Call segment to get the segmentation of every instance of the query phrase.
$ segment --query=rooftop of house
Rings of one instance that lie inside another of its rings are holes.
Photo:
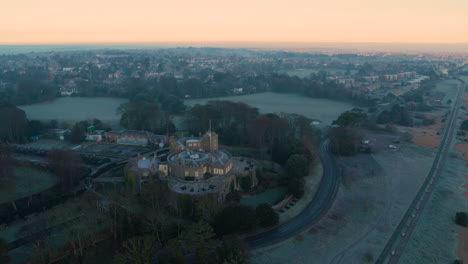
[[[223,166],[227,164],[232,158],[231,154],[225,151],[221,151],[209,153],[190,150],[186,150],[179,153],[173,153],[168,156],[167,160],[172,163],[187,166],[193,167],[197,167],[201,166],[205,164],[219,165]]]
[[[152,168],[152,166],[154,163],[156,167],[157,163],[157,159],[156,157],[150,158],[142,157],[142,158],[138,160],[137,165],[138,168],[141,169],[148,169]]]

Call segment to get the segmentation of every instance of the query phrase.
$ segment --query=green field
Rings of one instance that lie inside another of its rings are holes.
[[[291,113],[300,114],[312,119],[316,119],[321,121],[325,125],[331,124],[332,121],[336,119],[338,115],[345,111],[352,109],[353,105],[349,103],[324,99],[311,98],[293,94],[284,94],[268,92],[264,93],[245,95],[214,98],[194,99],[185,100],[185,104],[191,106],[198,104],[204,104],[209,101],[214,100],[225,100],[237,102],[243,102],[259,109],[261,113]]]
[[[113,98],[106,98],[102,97],[96,98],[74,97],[62,97],[50,102],[36,104],[25,106],[18,106],[27,113],[27,119],[46,120],[72,121],[70,122],[85,120],[89,120],[94,118],[113,123],[119,121],[120,117],[117,113],[117,109],[120,104],[127,102],[127,99]]]
[[[17,166],[14,171],[14,181],[2,182],[0,186],[0,204],[8,202],[12,200],[17,200],[43,191],[51,187],[57,183],[58,179],[51,173],[45,170],[37,168],[26,166]]]

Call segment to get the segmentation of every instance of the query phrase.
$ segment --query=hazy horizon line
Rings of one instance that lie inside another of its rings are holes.
[[[468,44],[468,42],[383,42],[341,41],[158,41],[156,42],[48,42],[26,43],[0,43],[0,46],[17,46],[40,45],[133,45],[141,45],[164,44],[191,43],[199,44],[208,43],[216,43],[220,44],[227,43],[247,43],[270,44],[392,44],[415,45],[459,45]]]

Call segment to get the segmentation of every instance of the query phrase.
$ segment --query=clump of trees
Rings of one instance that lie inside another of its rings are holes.
[[[15,106],[8,103],[4,103],[0,102],[0,142],[10,142],[19,143],[24,141],[24,137],[26,133],[28,123],[26,117],[25,111],[19,109]]]
[[[118,110],[121,114],[120,125],[128,129],[137,130],[143,130],[150,131],[156,133],[165,133],[170,130],[170,132],[174,132],[174,125],[170,122],[169,117],[165,112],[161,110],[157,104],[143,101],[133,101],[128,103],[121,105]]]
[[[384,110],[377,118],[377,123],[382,124],[386,124],[391,123],[403,126],[413,126],[413,121],[411,115],[408,110],[407,110],[403,107],[398,105],[394,105],[390,111]]]
[[[59,178],[62,191],[68,191],[73,187],[77,185],[80,179],[81,173],[80,167],[81,161],[79,154],[73,151],[62,149],[52,149],[47,155],[48,165],[52,172],[54,172]]]
[[[352,128],[346,127],[340,127],[334,128],[330,131],[330,142],[331,150],[334,154],[343,155],[350,155],[354,154],[359,151],[360,142],[362,141],[362,137],[357,130]]]
[[[460,127],[461,129],[466,131],[467,129],[468,131],[468,120],[464,120],[461,125]]]
[[[297,198],[301,198],[304,193],[304,183],[305,185],[304,177],[308,175],[309,171],[309,161],[304,155],[298,154],[294,154],[289,157],[286,164],[286,178],[288,190],[291,194]]]
[[[13,151],[9,145],[0,144],[0,185],[3,193],[8,199],[11,204],[13,209],[17,212],[17,207],[15,201],[15,182],[16,184],[15,177],[14,171],[16,163],[15,159],[11,155]]]
[[[279,222],[279,216],[269,204],[265,203],[258,205],[255,210],[256,217],[259,225],[262,227],[267,227],[275,225]]]
[[[269,204],[263,203],[254,208],[243,205],[233,205],[226,207],[218,213],[214,219],[213,225],[216,232],[220,236],[238,233],[245,233],[251,231],[258,225],[262,227],[269,227],[277,224],[279,220],[278,214],[273,210]]]
[[[316,140],[317,131],[311,125],[312,120],[300,115],[290,114],[276,115],[278,114],[267,114],[261,115],[257,109],[243,103],[238,103],[227,101],[211,101],[204,105],[196,105],[187,111],[186,118],[186,122],[189,132],[193,135],[198,135],[207,131],[209,127],[209,123],[211,120],[212,127],[219,135],[222,144],[240,146],[252,147],[257,149],[264,155],[268,155],[274,161],[282,165],[285,164],[290,155],[297,153],[303,154],[312,159],[315,151],[314,144]],[[263,156],[258,158],[264,159],[267,157]]]
[[[86,131],[85,127],[80,123],[75,123],[71,131],[65,138],[70,142],[76,144],[78,144],[84,141],[86,137],[85,135]]]
[[[341,155],[351,155],[357,152],[359,149],[362,138],[358,132],[355,127],[359,126],[364,123],[367,122],[367,114],[363,110],[359,109],[352,109],[354,110],[343,112],[334,122],[333,120],[333,125],[337,125],[339,127],[333,127],[330,131],[329,135],[331,144],[331,151],[336,154]]]
[[[16,105],[31,104],[51,100],[57,97],[59,90],[58,86],[50,82],[45,80],[45,78],[42,79],[38,78],[30,79],[21,80],[17,83],[16,88],[14,91],[13,100],[12,100]]]
[[[251,230],[255,227],[256,221],[256,217],[255,210],[251,207],[243,205],[233,205],[225,208],[215,217],[214,224],[214,229],[218,235],[224,235],[234,233],[242,233],[247,232]]]
[[[367,121],[367,115],[364,111],[364,110],[358,108],[354,108],[354,109],[345,112],[341,114],[340,115],[337,119],[332,122],[332,125],[336,125],[342,127],[353,127],[358,126],[364,122],[365,121]]]
[[[455,220],[456,224],[457,224],[464,227],[468,227],[468,214],[465,212],[457,212],[455,218]]]
[[[10,259],[10,258],[7,254],[9,250],[9,246],[7,242],[2,238],[0,238],[0,262],[3,263],[9,263]]]

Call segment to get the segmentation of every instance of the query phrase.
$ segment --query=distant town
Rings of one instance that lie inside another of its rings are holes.
[[[0,56],[0,263],[238,263],[310,263],[304,259],[327,263],[419,263],[426,258],[437,259],[438,263],[460,263],[466,256],[468,214],[466,210],[467,112],[468,55],[459,53],[415,53],[361,52],[351,53],[322,51],[209,48],[103,49],[79,51],[35,52]],[[447,242],[434,244],[434,237]]]

